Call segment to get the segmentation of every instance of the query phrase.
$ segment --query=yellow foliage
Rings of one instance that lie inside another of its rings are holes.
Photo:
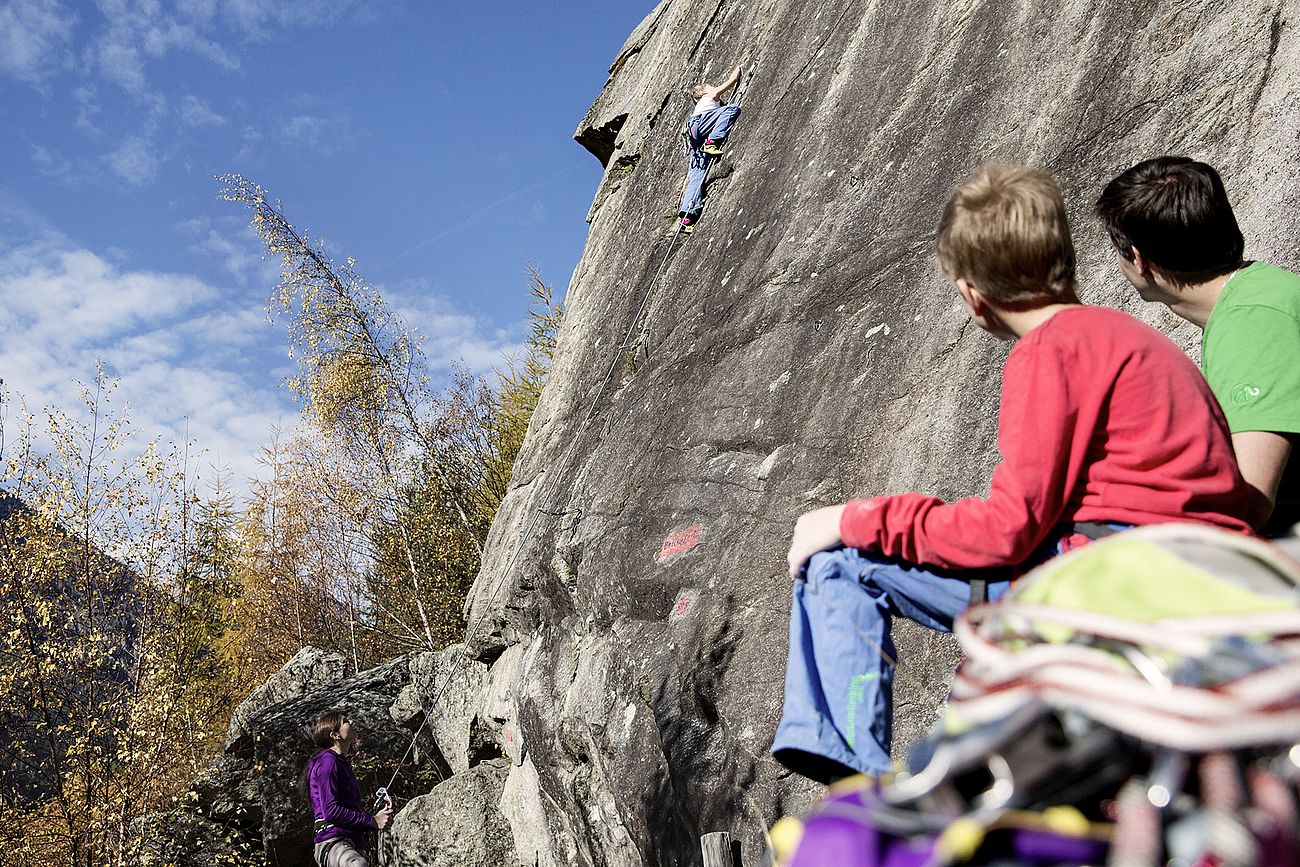
[[[259,491],[241,535],[241,634],[275,636],[264,659],[251,670],[267,672],[304,641],[344,650],[358,666],[401,651],[438,648],[461,637],[463,600],[476,574],[488,528],[507,490],[514,461],[548,373],[562,312],[535,269],[529,268],[532,328],[525,358],[498,371],[495,387],[459,369],[449,372],[450,385],[441,391],[432,390],[419,335],[386,305],[379,292],[355,272],[352,258],[336,263],[322,244],[292,226],[262,188],[240,176],[224,176],[226,199],[247,205],[268,254],[280,259],[281,278],[270,307],[287,322],[291,355],[299,370],[285,383],[302,400],[307,428],[271,459],[277,468],[272,488]],[[252,653],[231,651],[246,666]]]
[[[211,755],[212,737],[232,703],[211,643],[213,624],[186,602],[199,526],[184,453],[162,451],[156,442],[128,450],[131,431],[125,415],[109,413],[114,386],[101,368],[92,385],[83,389],[85,409],[78,417],[47,408],[44,426],[49,450],[35,448],[36,418],[20,406],[14,437],[4,394],[0,396],[0,488],[7,492],[0,529],[0,650],[6,663],[0,676],[0,717],[7,735],[0,743],[0,840],[8,863],[101,865],[129,863],[137,817],[165,808]]]

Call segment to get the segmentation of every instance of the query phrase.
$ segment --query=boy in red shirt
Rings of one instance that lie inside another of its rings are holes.
[[[1075,293],[1075,257],[1062,196],[1050,174],[1030,168],[984,168],[955,190],[942,213],[937,240],[939,263],[959,292],[974,322],[999,339],[1017,341],[1004,365],[998,436],[1000,457],[987,498],[973,497],[950,503],[917,493],[854,500],[807,513],[797,520],[788,557],[794,590],[784,710],[771,751],[787,767],[824,783],[858,771],[877,775],[890,769],[891,693],[895,649],[889,635],[890,617],[901,614],[938,631],[950,631],[954,620],[970,603],[973,580],[981,582],[991,600],[1003,594],[1012,576],[1064,549],[1122,526],[1175,521],[1197,522],[1246,533],[1251,498],[1234,459],[1228,428],[1211,391],[1192,362],[1167,337],[1119,310],[1081,306]]]

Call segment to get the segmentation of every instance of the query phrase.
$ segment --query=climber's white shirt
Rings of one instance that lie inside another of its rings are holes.
[[[721,107],[721,103],[717,98],[710,96],[705,96],[698,101],[692,113],[692,117]]]

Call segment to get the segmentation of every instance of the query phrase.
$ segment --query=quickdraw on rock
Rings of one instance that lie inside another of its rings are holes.
[[[772,833],[788,867],[829,864],[845,867],[915,867],[952,864],[1109,865],[1121,867],[1300,864],[1300,745],[1300,565],[1266,542],[1193,525],[1176,524],[1130,530],[1057,558],[1025,576],[999,602],[973,607],[959,620],[955,631],[967,656],[954,681],[947,712],[933,735],[914,750],[906,771],[876,782],[859,776],[839,783],[802,824],[784,820]]]

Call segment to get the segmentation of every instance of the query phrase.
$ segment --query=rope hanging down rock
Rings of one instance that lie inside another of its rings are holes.
[[[436,708],[467,657],[471,640],[485,620],[500,590],[513,574],[521,556],[543,516],[557,514],[556,503],[552,501],[558,486],[559,474],[553,474],[531,512],[510,561],[495,582],[478,616],[469,629],[442,683],[436,691],[422,722],[414,732],[387,785],[378,790],[376,804],[383,798],[391,805],[390,792],[415,746],[420,735],[431,719],[431,711]],[[681,235],[683,227],[680,223],[671,236],[664,256],[642,295],[636,311],[605,373],[561,459],[551,466],[558,468],[566,466],[582,436],[619,365],[623,353],[641,343],[640,337],[635,344],[628,342],[645,312],[647,305]],[[738,90],[735,104],[741,104],[754,73],[752,66]]]

